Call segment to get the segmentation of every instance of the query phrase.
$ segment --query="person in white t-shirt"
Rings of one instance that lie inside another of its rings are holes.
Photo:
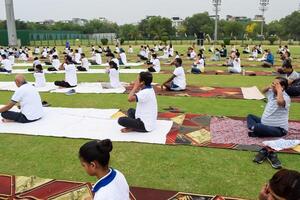
[[[13,66],[15,63],[15,57],[13,53],[14,52],[9,52],[9,54],[8,58],[10,61]]]
[[[48,71],[58,71],[61,65],[61,63],[57,55],[53,55],[52,64],[52,66],[48,68]]]
[[[102,83],[102,87],[106,89],[118,88],[122,87],[122,85],[119,79],[119,70],[116,63],[114,61],[110,61],[109,64],[109,68],[107,68],[106,72],[109,76],[110,82],[108,83]]]
[[[1,120],[4,122],[9,122],[28,123],[36,121],[42,118],[44,113],[43,112],[41,98],[37,90],[30,84],[26,82],[24,75],[16,75],[15,82],[18,88],[13,95],[10,102],[6,105],[0,108],[0,112],[3,119]],[[17,103],[20,107],[20,112],[10,111]]]
[[[101,65],[102,63],[102,61],[101,52],[97,50],[95,50],[94,54],[91,61],[90,61],[92,65]]]
[[[78,53],[82,54],[83,52],[83,50],[81,46],[79,46],[78,49]]]
[[[82,53],[81,56],[81,66],[78,66],[77,69],[79,71],[88,71],[91,64],[86,57],[84,53]]]
[[[119,118],[118,122],[120,126],[126,127],[121,130],[124,133],[136,131],[134,132],[150,132],[156,129],[157,121],[157,116],[158,112],[156,95],[154,90],[151,85],[153,78],[152,74],[149,72],[141,72],[138,77],[134,84],[133,88],[128,96],[128,101],[137,103],[136,109],[132,108],[128,110],[128,117],[123,117]]]
[[[113,147],[111,140],[107,139],[103,140],[98,140],[90,141],[81,146],[79,150],[79,158],[82,166],[86,172],[90,176],[95,176],[98,180],[93,186],[92,192],[95,194],[93,200],[130,200],[130,196],[129,186],[123,174],[119,171],[110,167],[109,165],[110,157],[110,152],[112,151]]]
[[[185,72],[182,66],[182,59],[180,58],[176,58],[174,63],[176,68],[175,69],[171,78],[170,78],[165,82],[162,84],[161,89],[164,90],[164,86],[167,90],[172,91],[182,91],[186,89],[186,81]]]
[[[134,52],[134,51],[131,45],[130,45],[128,49],[128,53],[131,54],[135,53]]]
[[[38,64],[37,66],[36,64],[34,76],[35,80],[35,82],[34,86],[37,87],[45,87],[46,85],[46,80],[45,75],[43,71],[42,65],[40,64]]]
[[[198,56],[196,60],[192,66],[191,73],[195,74],[199,74],[204,73],[205,69],[205,61],[202,54],[198,54]]]
[[[78,50],[77,48],[75,51],[73,63],[76,64],[80,64],[81,55]]]
[[[35,57],[33,63],[32,68],[28,68],[28,71],[33,72],[36,70],[36,66],[39,65],[41,65],[41,63],[38,58],[39,57]]]
[[[8,60],[5,54],[1,55],[2,60],[1,61],[1,63],[0,72],[4,72],[11,73],[12,71],[12,65],[9,59]]]
[[[160,72],[161,67],[160,66],[160,61],[157,57],[157,54],[152,54],[152,62],[149,63],[148,67],[148,71],[151,72]]]
[[[61,64],[60,70],[65,70],[65,80],[63,81],[56,81],[53,83],[57,86],[65,88],[69,88],[76,87],[77,85],[77,75],[76,70],[77,70],[72,60],[72,57],[68,56],[67,56],[65,58],[65,62],[62,66]]]
[[[127,65],[127,57],[125,52],[123,48],[120,48],[119,58],[118,61],[119,59],[119,64],[122,65]]]
[[[46,49],[44,49],[41,56],[41,59],[47,59],[48,53]]]
[[[235,58],[234,56],[232,64],[234,65],[232,67],[228,67],[228,72],[231,73],[241,73],[242,71],[241,65],[241,61],[239,57],[239,54],[235,54]]]
[[[120,66],[119,61],[116,57],[115,59],[115,55],[113,53],[109,52],[106,54],[107,59],[107,63],[109,63],[111,61],[115,62],[117,64],[117,68],[121,67]]]

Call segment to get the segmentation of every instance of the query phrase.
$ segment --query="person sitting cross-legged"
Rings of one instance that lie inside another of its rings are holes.
[[[263,90],[266,95],[268,102],[263,113],[262,118],[252,115],[248,115],[247,120],[247,124],[249,131],[249,137],[280,137],[285,136],[288,132],[288,123],[289,111],[291,100],[287,93],[285,91],[288,86],[288,80],[281,77],[277,77],[273,82],[271,86]]]
[[[65,63],[62,65],[61,65],[59,69],[61,70],[65,70],[65,80],[63,81],[56,81],[53,83],[57,86],[65,88],[69,88],[76,87],[77,85],[77,77],[76,68],[72,60],[72,57],[70,56],[66,56],[65,59]]]
[[[140,132],[152,132],[156,127],[158,110],[157,112],[157,101],[156,97],[155,92],[151,85],[153,78],[152,74],[149,72],[141,72],[138,77],[134,84],[134,86],[128,96],[128,102],[137,102],[136,110],[132,108],[128,110],[128,117],[123,117],[119,118],[118,122],[120,126],[126,127],[121,130],[124,133],[135,131]]]
[[[171,78],[170,77],[167,81],[162,84],[161,89],[164,90],[164,86],[167,90],[172,91],[182,91],[186,89],[186,81],[185,72],[182,66],[182,59],[180,58],[176,58],[174,62],[175,67],[176,67]]]
[[[36,121],[42,118],[43,114],[43,110],[42,105],[41,98],[38,92],[33,85],[30,84],[26,82],[25,77],[22,75],[16,75],[15,82],[18,88],[13,95],[10,102],[6,105],[0,108],[0,112],[3,119],[1,120],[4,122],[9,122],[28,123]],[[20,112],[10,111],[16,104],[18,104],[20,108]]]

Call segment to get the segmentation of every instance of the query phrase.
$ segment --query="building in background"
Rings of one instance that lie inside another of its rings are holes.
[[[227,15],[226,17],[226,21],[241,22],[250,22],[251,20],[251,19],[245,16],[237,16]]]
[[[172,26],[177,29],[178,27],[182,25],[184,20],[182,18],[178,17],[173,17],[171,18],[172,24]]]

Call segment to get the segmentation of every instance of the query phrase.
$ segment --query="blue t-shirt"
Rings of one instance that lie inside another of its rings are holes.
[[[273,66],[274,62],[274,57],[270,52],[267,56],[266,62],[267,60],[267,62],[272,64]]]

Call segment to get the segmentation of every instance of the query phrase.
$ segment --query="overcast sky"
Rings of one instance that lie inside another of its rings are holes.
[[[119,24],[130,23],[134,23],[139,21],[148,15],[159,15],[167,17],[178,16],[184,18],[193,14],[207,11],[212,15],[212,9],[211,0],[14,0],[15,14],[16,19],[35,21],[42,21],[48,19],[61,20],[70,19],[75,17],[89,19],[104,17]],[[255,14],[260,14],[258,8],[259,0],[222,0],[221,13],[221,17],[225,18],[226,15],[241,16],[245,16],[253,18]],[[266,13],[266,20],[269,22],[276,19],[279,19],[298,9],[299,7],[300,0],[270,0],[269,10]],[[5,19],[5,0],[0,0],[0,19]]]

